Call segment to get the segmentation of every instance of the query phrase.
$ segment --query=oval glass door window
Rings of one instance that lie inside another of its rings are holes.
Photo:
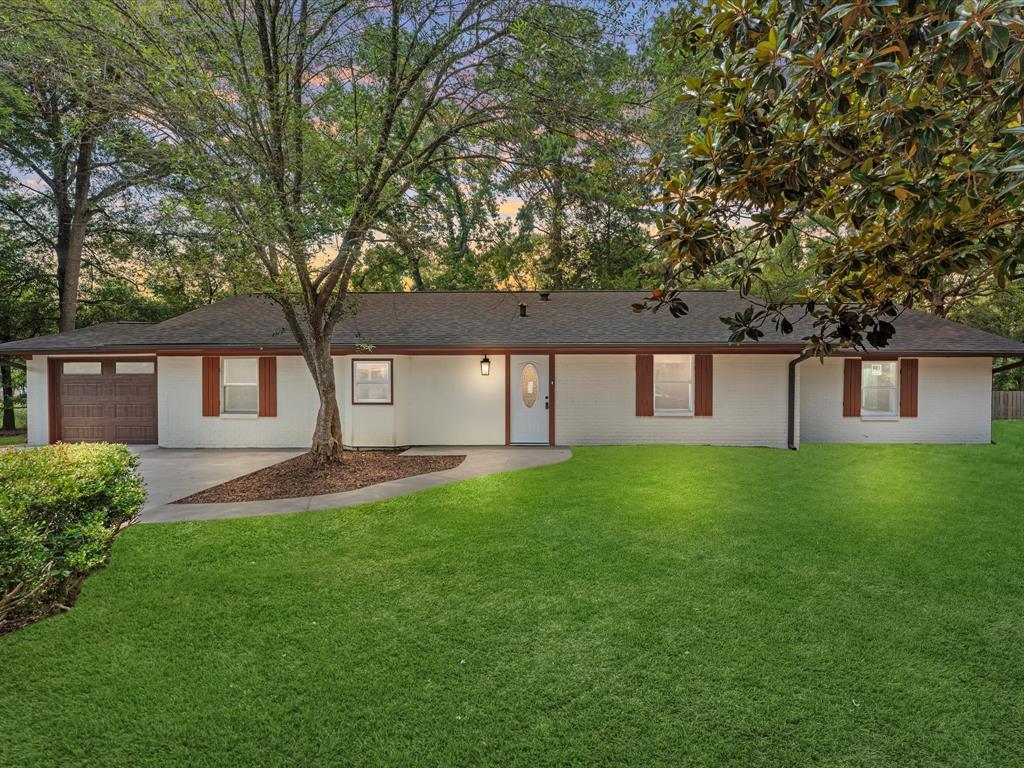
[[[528,408],[532,408],[536,402],[539,388],[539,378],[536,366],[532,363],[526,363],[522,369],[521,382],[521,395],[524,405]]]

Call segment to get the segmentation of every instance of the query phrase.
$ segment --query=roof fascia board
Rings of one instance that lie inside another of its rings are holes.
[[[634,354],[638,353],[671,354],[704,353],[724,354],[772,354],[789,355],[803,351],[803,345],[760,345],[750,344],[741,346],[717,344],[697,345],[636,344],[632,345],[547,345],[511,346],[478,344],[474,345],[438,347],[420,347],[376,345],[370,350],[352,345],[332,345],[331,355],[373,354],[416,355],[500,354],[504,353],[523,354]],[[115,355],[200,356],[296,356],[302,353],[297,347],[221,346],[160,347],[154,346],[130,347],[27,349],[23,351],[0,353],[4,356],[24,359],[36,355],[44,356],[87,355],[98,357]],[[892,359],[896,357],[1024,357],[1024,352],[1009,352],[1005,350],[980,349],[976,350],[888,350],[882,351],[840,350],[833,353],[833,357],[858,357],[868,359]]]

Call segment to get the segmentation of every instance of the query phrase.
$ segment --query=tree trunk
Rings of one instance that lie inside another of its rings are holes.
[[[2,381],[3,413],[1,430],[6,432],[15,430],[16,426],[14,406],[14,391],[12,370],[8,365],[0,366],[0,381]]]
[[[58,228],[56,248],[59,304],[59,332],[65,332],[75,330],[78,304],[82,254],[84,246],[86,226],[89,216],[89,199],[93,167],[94,138],[86,133],[79,139],[73,186],[69,191],[67,183],[62,177],[59,187],[54,190],[54,198],[58,211]]]
[[[343,461],[343,449],[341,419],[335,392],[332,385],[330,392],[320,392],[320,404],[310,452],[323,464],[339,462]]]
[[[549,287],[559,291],[564,285],[562,270],[564,259],[564,242],[563,221],[565,204],[564,199],[564,192],[560,166],[555,169],[554,187],[551,202],[549,233],[549,256],[547,268]]]
[[[939,317],[945,317],[947,313],[945,289],[945,279],[938,278],[933,281],[931,293],[932,313]]]
[[[317,339],[314,343],[312,354],[314,365],[310,368],[318,391],[320,403],[310,451],[320,463],[330,463],[343,461],[343,444],[341,419],[337,399],[333,362],[330,352],[330,332],[325,339]]]
[[[420,257],[411,251],[407,255],[407,260],[409,264],[411,278],[413,282],[414,290],[421,291],[424,284],[420,264]]]
[[[80,222],[72,223],[68,222],[68,236],[58,239],[56,249],[59,304],[59,331],[63,333],[74,330],[76,325],[82,254],[84,243],[84,224]]]
[[[317,390],[320,401],[310,451],[321,464],[334,463],[343,461],[343,441],[341,417],[338,405],[333,360],[331,353],[331,338],[333,326],[316,304],[300,307],[288,299],[278,299],[286,320],[300,348]]]

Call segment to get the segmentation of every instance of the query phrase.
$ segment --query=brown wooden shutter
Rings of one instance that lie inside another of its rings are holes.
[[[901,359],[900,364],[900,417],[918,417],[918,359]]]
[[[220,359],[216,357],[202,357],[202,416],[207,417],[216,417],[220,415]]]
[[[695,416],[712,416],[713,394],[713,354],[696,354],[695,359]]]
[[[277,395],[276,388],[277,382],[276,357],[260,357],[258,364],[258,390],[259,394],[258,417],[277,417]]]
[[[636,375],[636,416],[653,416],[654,410],[653,354],[638,354],[635,359]]]
[[[858,359],[845,359],[844,364],[843,393],[843,417],[859,417],[861,413],[861,385],[862,375],[861,371],[862,361]]]

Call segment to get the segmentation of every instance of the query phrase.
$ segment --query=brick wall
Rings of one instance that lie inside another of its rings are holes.
[[[173,448],[208,447],[254,447],[277,448],[290,447],[305,448],[309,446],[319,401],[306,364],[300,356],[282,356],[277,359],[277,381],[278,415],[269,419],[246,415],[202,416],[202,377],[200,357],[160,357],[158,361],[158,429],[160,446]]]
[[[921,357],[919,361],[918,417],[883,421],[842,416],[843,360],[832,358],[823,363],[809,359],[798,367],[801,386],[801,437],[803,442],[950,443],[988,443],[991,439],[991,358],[933,358]]]
[[[683,443],[785,447],[787,440],[787,356],[735,354],[714,356],[713,417],[668,416],[636,417],[635,412],[635,359],[633,355],[558,355],[556,367],[556,439],[559,444]]]

